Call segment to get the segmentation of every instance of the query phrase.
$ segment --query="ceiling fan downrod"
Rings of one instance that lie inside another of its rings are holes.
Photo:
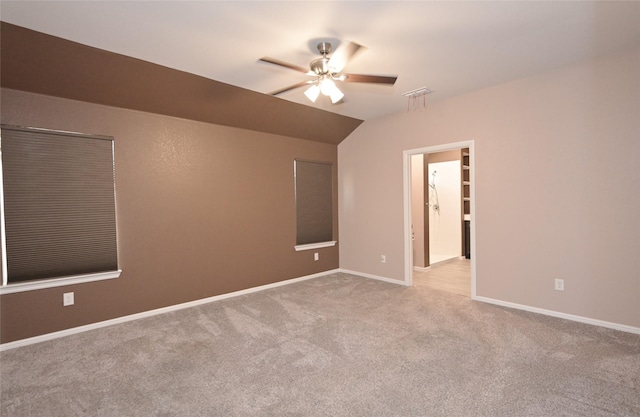
[[[310,67],[312,71],[316,74],[320,76],[329,74],[331,72],[329,68],[329,60],[328,55],[330,54],[332,47],[331,43],[325,42],[320,42],[317,46],[317,48],[322,57],[314,60],[310,63]]]
[[[327,42],[319,42],[317,46],[319,53],[325,57],[331,53],[332,47],[331,43]]]

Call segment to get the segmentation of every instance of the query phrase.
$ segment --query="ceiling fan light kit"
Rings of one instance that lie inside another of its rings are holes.
[[[320,93],[320,87],[317,85],[313,85],[304,92],[305,96],[311,101],[315,103]]]
[[[332,103],[335,104],[341,100],[345,96],[341,91],[330,78],[324,78],[320,80],[319,79],[318,83],[313,85],[307,89],[304,93],[310,101],[315,102],[319,96],[321,94],[330,98]]]
[[[329,95],[329,96],[333,105],[337,103],[343,99],[344,95],[334,84],[333,92],[332,90]]]
[[[329,56],[332,50],[332,45],[328,42],[320,42],[317,46],[318,51],[322,56],[310,62],[308,70],[302,67],[264,56],[261,61],[277,65],[303,73],[309,76],[315,77],[315,80],[304,81],[269,93],[274,96],[306,85],[313,84],[303,94],[311,101],[315,103],[320,94],[327,96],[331,99],[332,104],[337,104],[343,99],[344,94],[336,85],[335,81],[384,84],[391,85],[395,84],[398,76],[388,76],[353,74],[340,74],[350,60],[363,46],[352,42],[345,42],[337,49],[333,55]]]

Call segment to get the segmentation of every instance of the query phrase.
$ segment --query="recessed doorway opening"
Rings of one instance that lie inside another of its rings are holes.
[[[404,201],[405,285],[414,285],[414,272],[422,279],[421,274],[429,274],[436,284],[440,281],[454,293],[464,280],[459,279],[467,270],[466,280],[468,289],[462,293],[474,298],[476,294],[475,217],[475,166],[474,141],[466,141],[404,151]],[[451,282],[444,281],[448,276]]]

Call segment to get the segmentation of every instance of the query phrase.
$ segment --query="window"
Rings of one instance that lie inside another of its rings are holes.
[[[294,160],[296,215],[296,250],[304,250],[330,246],[334,246],[336,242],[333,239],[333,165],[329,163]]]
[[[2,216],[2,282],[1,293],[6,293],[117,277],[120,273],[117,258],[113,138],[39,129],[2,126],[0,139],[2,172]]]

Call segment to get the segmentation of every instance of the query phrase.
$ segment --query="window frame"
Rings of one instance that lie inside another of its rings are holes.
[[[334,184],[335,178],[334,174],[335,164],[331,162],[301,159],[296,158],[294,161],[294,195],[296,219],[296,243],[294,246],[295,251],[303,251],[335,246],[337,241],[333,239],[335,234],[334,225],[335,221],[334,217],[335,193]],[[303,243],[298,243],[300,218],[298,217],[299,213],[299,207],[298,172],[299,170],[298,163],[319,164],[329,166],[331,174],[329,181],[331,186],[331,202],[330,206],[331,226],[331,240]]]
[[[8,277],[7,254],[7,246],[5,209],[4,170],[2,154],[2,133],[0,129],[0,245],[2,277],[0,284],[0,295],[51,288],[70,285],[118,278],[122,272],[119,261],[117,217],[117,209],[115,187],[115,142],[113,137],[50,129],[1,124],[1,128],[10,130],[28,132],[49,134],[80,138],[107,140],[111,142],[111,155],[114,171],[113,175],[114,209],[115,244],[117,269],[109,271],[94,272],[40,279],[10,282]]]

